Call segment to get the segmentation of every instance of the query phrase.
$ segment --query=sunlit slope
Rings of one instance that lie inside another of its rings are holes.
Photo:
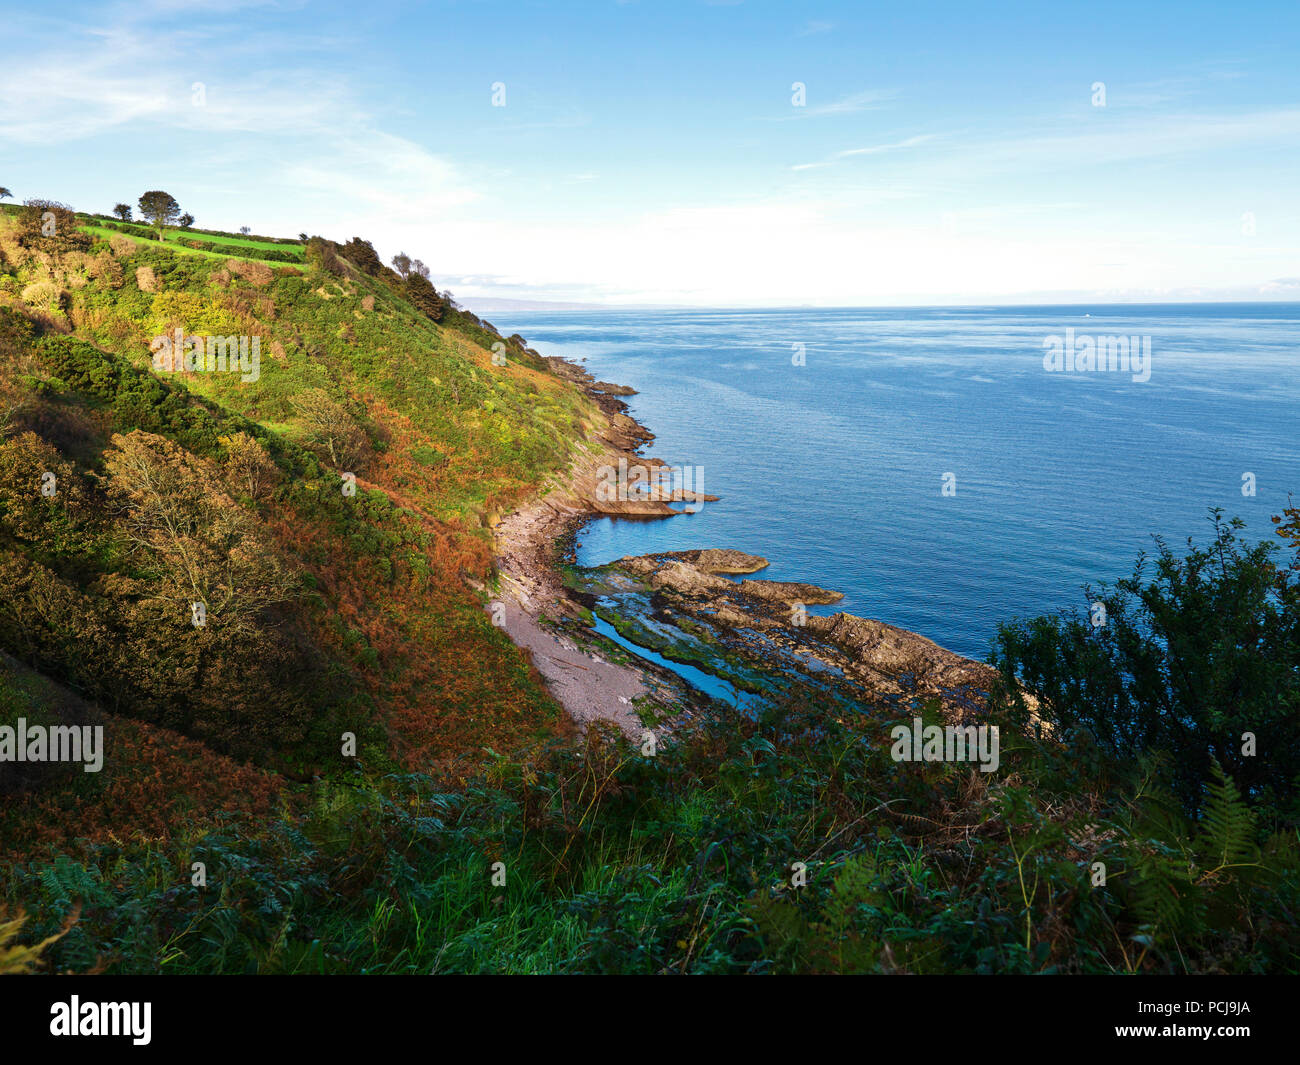
[[[446,771],[490,747],[511,749],[569,725],[518,651],[488,620],[466,581],[491,578],[488,517],[562,466],[596,412],[516,339],[504,340],[467,312],[435,305],[378,263],[364,243],[309,242],[302,266],[181,253],[117,233],[105,240],[77,226],[44,238],[13,214],[0,219],[0,426],[0,648],[105,711],[187,735],[213,750],[297,776],[346,771],[353,761],[345,734],[356,736],[356,759]],[[221,359],[184,361],[186,338],[217,338]],[[172,363],[160,336],[182,352]],[[360,248],[364,269],[342,253]]]

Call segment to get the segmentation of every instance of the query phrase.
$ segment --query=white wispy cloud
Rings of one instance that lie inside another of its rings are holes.
[[[1300,107],[1286,107],[1229,113],[1189,112],[1156,115],[1136,114],[1131,117],[1110,116],[1102,108],[1066,129],[1059,120],[1049,128],[1027,130],[1015,136],[984,140],[974,137],[955,149],[950,161],[960,164],[966,174],[1024,172],[1029,169],[1067,169],[1085,166],[1112,166],[1120,162],[1195,153],[1205,154],[1253,143],[1300,146]]]
[[[290,198],[319,215],[327,203],[345,227],[393,217],[419,224],[479,199],[479,189],[448,159],[382,129],[340,77],[322,81],[318,70],[284,64],[275,39],[259,37],[256,47],[268,55],[249,54],[247,39],[228,40],[220,26],[208,29],[187,20],[179,30],[140,22],[145,14],[217,13],[263,5],[251,0],[152,0],[148,7],[123,10],[120,21],[84,27],[78,62],[68,63],[68,41],[14,58],[0,70],[0,141],[29,151],[126,132],[158,137],[154,169],[162,181],[197,172],[206,187],[229,190],[258,185],[253,202]],[[177,151],[176,133],[200,134],[200,140]],[[177,60],[201,54],[201,65]]]
[[[828,103],[798,106],[792,106],[790,114],[770,116],[772,121],[787,121],[855,113],[872,110],[876,110],[889,106],[899,95],[898,89],[872,89],[850,94]]]
[[[142,34],[137,26],[87,26],[76,62],[68,62],[67,45],[9,59],[0,73],[0,139],[44,145],[105,134],[125,125],[153,124],[163,127],[220,132],[281,133],[328,131],[365,121],[363,112],[339,83],[322,82],[317,71],[272,68],[223,77],[219,46],[195,28]],[[204,55],[205,63],[189,63],[176,59]]]
[[[838,151],[823,161],[793,165],[791,169],[798,171],[828,167],[841,160],[855,157],[881,154],[915,147],[935,138],[933,134],[914,135],[901,141]]]

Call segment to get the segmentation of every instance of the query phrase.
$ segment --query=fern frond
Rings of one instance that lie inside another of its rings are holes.
[[[1229,867],[1256,864],[1258,857],[1255,816],[1242,797],[1234,782],[1216,762],[1212,768],[1215,780],[1207,786],[1209,798],[1204,811],[1196,848],[1207,875]]]

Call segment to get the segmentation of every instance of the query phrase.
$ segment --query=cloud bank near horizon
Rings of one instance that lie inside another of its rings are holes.
[[[887,35],[864,24],[852,4],[828,4],[815,20],[732,6],[676,5],[655,12],[618,4],[588,20],[524,11],[509,19],[458,6],[375,10],[360,31],[343,31],[350,8],[305,3],[157,0],[150,4],[86,8],[75,20],[13,15],[0,72],[0,179],[21,198],[40,194],[99,211],[156,186],[170,190],[205,226],[369,238],[386,257],[401,249],[423,258],[458,296],[607,304],[757,306],[1300,298],[1300,215],[1290,191],[1300,166],[1300,79],[1284,61],[1298,21],[1279,7],[1277,35],[1265,40],[1231,29],[1231,20],[1171,31],[1162,50],[1145,52],[1141,79],[1120,79],[1139,15],[1117,10],[1095,48],[1046,69],[1034,61],[1035,35],[1083,31],[1060,13],[1010,39],[995,18],[976,23],[954,3],[948,23],[898,17]],[[880,50],[873,63],[843,61],[867,48]]]

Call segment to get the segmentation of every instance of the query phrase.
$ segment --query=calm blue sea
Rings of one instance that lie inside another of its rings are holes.
[[[731,547],[771,559],[765,578],[811,581],[846,593],[838,608],[914,630],[961,654],[984,657],[998,621],[1083,602],[1081,586],[1126,575],[1155,533],[1175,542],[1207,534],[1206,509],[1216,505],[1248,522],[1248,533],[1267,538],[1289,492],[1300,492],[1300,303],[1015,308],[534,312],[489,315],[503,333],[520,332],[541,352],[583,362],[597,378],[633,386],[630,412],[659,437],[649,451],[672,465],[702,467],[704,490],[723,497],[695,514],[655,523],[597,520],[580,537],[579,560],[593,565],[631,554],[697,547]],[[1069,328],[1080,338],[1116,335],[1151,337],[1150,379],[1141,383],[1125,372],[1047,372],[1043,340]],[[1256,495],[1243,495],[1245,473],[1254,474]],[[941,492],[948,472],[955,477],[955,495]],[[793,364],[800,344],[806,364]]]

